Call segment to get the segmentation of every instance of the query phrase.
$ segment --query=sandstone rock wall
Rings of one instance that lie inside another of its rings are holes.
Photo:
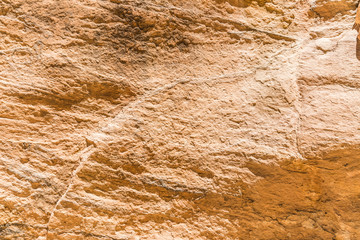
[[[0,3],[0,164],[0,239],[300,239],[359,239],[359,198],[360,90],[358,69],[359,63],[355,57],[355,33],[352,29],[356,1],[223,1],[207,0],[185,1],[161,0],[130,1],[116,0],[85,0],[35,1],[13,0]]]

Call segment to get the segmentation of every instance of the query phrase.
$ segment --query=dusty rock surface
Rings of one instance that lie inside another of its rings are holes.
[[[0,189],[0,239],[282,239],[360,239],[360,84],[359,63],[355,57],[356,32],[351,30],[357,1],[213,0],[179,1],[167,0],[126,1],[122,0],[45,0],[41,1],[5,0],[0,2]]]

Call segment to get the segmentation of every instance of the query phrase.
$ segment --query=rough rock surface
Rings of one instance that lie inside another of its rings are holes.
[[[360,235],[360,86],[359,62],[355,58],[356,31],[351,30],[356,6],[356,1],[214,0],[177,1],[169,0],[136,1],[114,0],[10,0],[2,0],[0,5],[0,167],[0,239],[300,239],[359,239]]]

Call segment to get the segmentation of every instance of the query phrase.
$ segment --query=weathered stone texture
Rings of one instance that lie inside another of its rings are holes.
[[[356,32],[351,30],[356,5],[354,1],[225,1],[207,0],[185,1],[161,0],[130,1],[116,0],[77,0],[43,1],[8,0],[0,2],[0,159],[0,239],[293,239],[359,239],[360,107],[359,63],[355,57]]]

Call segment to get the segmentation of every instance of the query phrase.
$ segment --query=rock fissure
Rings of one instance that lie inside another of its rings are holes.
[[[79,163],[77,167],[74,170],[71,175],[71,178],[69,179],[69,183],[64,192],[56,202],[55,206],[54,206],[52,211],[50,213],[46,227],[47,231],[49,230],[49,226],[57,208],[62,202],[65,199],[67,195],[74,183],[74,179],[76,178],[78,173],[82,168],[88,159],[96,150],[94,147],[95,146],[89,146],[80,152]],[[48,233],[46,236],[48,240]]]

